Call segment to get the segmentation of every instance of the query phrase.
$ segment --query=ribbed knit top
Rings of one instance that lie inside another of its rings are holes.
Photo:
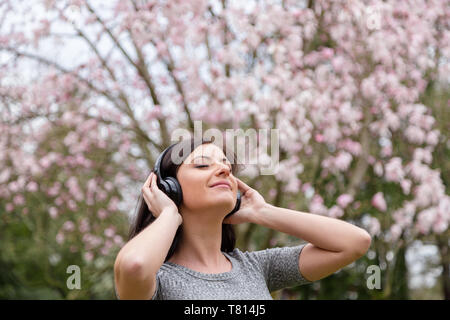
[[[199,272],[171,262],[165,262],[160,268],[156,276],[156,288],[152,300],[272,300],[271,292],[287,287],[297,286],[312,283],[305,279],[299,269],[299,256],[305,244],[296,246],[271,248],[258,251],[242,251],[236,247],[232,252],[222,252],[232,262],[232,270],[228,272],[212,274]]]

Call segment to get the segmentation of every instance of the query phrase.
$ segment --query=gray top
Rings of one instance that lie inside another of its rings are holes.
[[[305,244],[292,247],[281,247],[249,252],[243,252],[236,247],[232,252],[222,252],[232,262],[232,270],[228,272],[213,274],[202,273],[171,262],[165,262],[160,268],[156,276],[156,288],[152,300],[272,300],[270,292],[289,287],[312,283],[304,278],[300,272],[298,263],[300,254]]]

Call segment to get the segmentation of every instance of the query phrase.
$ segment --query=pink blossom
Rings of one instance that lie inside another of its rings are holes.
[[[340,142],[339,147],[342,148],[343,148],[349,152],[353,155],[357,156],[361,154],[362,149],[361,148],[361,144],[352,140],[348,139],[345,140]]]
[[[75,224],[71,221],[67,221],[63,224],[62,229],[69,232],[76,230],[75,229]]]
[[[377,176],[382,176],[383,174],[383,167],[382,165],[378,160],[374,165],[373,167],[374,171]]]
[[[25,204],[25,200],[24,196],[20,194],[21,195],[18,195],[14,196],[14,197],[13,201],[15,205],[21,205]]]
[[[53,220],[54,219],[58,216],[58,210],[54,207],[50,207],[49,210],[49,214]]]
[[[341,194],[337,199],[336,201],[338,205],[342,208],[346,208],[352,201],[353,203],[353,196],[348,194]]]
[[[420,233],[424,234],[428,234],[434,222],[435,220],[436,222],[437,211],[435,207],[430,207],[432,208],[425,209],[418,213],[417,218],[417,227]]]
[[[386,145],[388,146],[384,146],[381,151],[381,156],[384,157],[388,157],[392,155],[392,146],[390,145]]]
[[[36,192],[38,189],[38,184],[34,181],[30,181],[27,185],[26,190],[32,192]]]
[[[387,207],[386,200],[385,202],[384,196],[382,192],[377,192],[373,197],[371,201],[371,204],[376,208],[381,211],[386,211]]]
[[[13,211],[14,209],[14,205],[11,203],[7,203],[5,207],[6,211],[9,212]]]
[[[56,234],[56,240],[58,244],[62,244],[63,243],[65,238],[64,234],[61,233],[61,232],[58,232],[57,236]]]
[[[404,133],[404,134],[409,142],[414,143],[419,145],[423,143],[425,139],[426,138],[425,133],[422,129],[416,126],[411,125],[409,126],[408,126]]]
[[[328,59],[332,58],[334,54],[334,50],[331,48],[325,48],[321,50],[321,54],[323,59]]]
[[[432,160],[432,157],[431,150],[427,148],[417,148],[414,150],[413,159],[416,161],[423,162],[427,164],[431,164]]]
[[[374,217],[371,217],[368,228],[369,228],[369,233],[371,236],[375,236],[380,234],[380,224],[378,219]]]
[[[304,183],[301,188],[302,192],[307,192],[307,190],[312,189],[311,183],[307,182],[308,183]],[[318,197],[320,197],[319,195]]]
[[[114,196],[114,197],[111,198],[108,204],[108,208],[106,208],[110,211],[116,211],[117,209],[117,207],[119,203],[119,198],[118,198]]]
[[[101,237],[86,233],[86,234],[83,235],[82,239],[85,244],[85,248],[86,250],[90,250],[97,247],[102,243],[102,239]]]
[[[347,170],[350,165],[352,160],[352,156],[348,152],[342,151],[340,151],[335,159],[335,165],[339,170],[343,171]]]
[[[107,211],[104,209],[99,209],[97,214],[99,218],[103,220],[104,219],[108,216],[108,211]]]
[[[312,199],[309,206],[309,209],[311,213],[322,215],[326,215],[328,211],[328,209],[327,207],[323,205],[323,200],[321,196],[316,194]]]
[[[97,189],[96,197],[96,201],[100,202],[106,199],[108,195],[107,194],[104,190],[99,189],[98,191]]]
[[[79,230],[81,233],[85,233],[91,230],[90,229],[89,223],[87,218],[83,218],[80,223],[79,226]]]
[[[111,191],[112,190],[114,186],[113,185],[110,181],[106,181],[108,182],[105,182],[104,186],[107,191]]]
[[[448,227],[450,219],[450,196],[446,196],[441,199],[437,208],[437,213],[436,218],[433,224],[433,232],[438,233],[438,234],[448,230]]]
[[[18,192],[20,190],[20,186],[18,182],[19,181],[13,181],[8,184],[8,186],[10,191],[14,193]]]
[[[47,190],[47,195],[51,196],[55,196],[59,194],[61,186],[61,183],[58,181],[56,181],[53,185],[52,187]]]
[[[385,176],[387,181],[391,181],[398,182],[402,180],[404,176],[404,170],[403,172],[402,162],[401,158],[397,157],[393,157],[385,166]]]
[[[73,199],[69,199],[67,202],[67,204],[68,208],[72,211],[77,211],[78,207],[76,203]]]
[[[378,90],[377,89],[373,78],[367,78],[362,81],[361,87],[364,97],[369,98],[369,99],[375,96]]]
[[[316,134],[315,136],[315,140],[320,143],[324,141],[324,139],[323,135],[320,134]]]
[[[292,193],[298,193],[299,189],[300,191],[301,182],[299,181],[297,177],[293,177],[295,178],[290,179],[287,185],[285,186],[284,191]]]
[[[328,210],[328,216],[332,217],[333,218],[338,218],[342,216],[343,216],[344,212],[341,208],[335,205]]]
[[[402,180],[400,184],[404,194],[408,195],[410,193],[411,185],[412,184],[410,180],[406,179]]]
[[[124,242],[121,236],[117,235],[115,235],[113,239],[114,239],[114,243],[118,245],[120,245],[124,244]]]
[[[11,173],[11,170],[7,168],[3,170],[0,173],[0,183],[2,183],[2,184],[6,182],[9,178]]]
[[[439,143],[439,138],[440,134],[439,130],[433,130],[428,133],[426,139],[426,143],[433,146],[437,145],[438,141]]]
[[[108,229],[107,227],[104,231],[105,236],[109,237],[113,237],[115,235],[115,231],[114,228],[110,227]]]
[[[57,197],[54,201],[55,204],[59,206],[61,206],[64,202],[63,198],[61,197]]]
[[[393,242],[397,241],[399,238],[402,232],[402,228],[399,226],[395,224],[393,224],[390,228],[390,240]]]
[[[84,259],[88,262],[92,261],[94,257],[94,254],[90,251],[88,251],[84,253]]]

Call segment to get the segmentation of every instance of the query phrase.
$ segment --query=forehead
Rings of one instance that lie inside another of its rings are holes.
[[[193,160],[196,159],[197,161],[203,159],[200,157],[209,157],[213,159],[221,161],[224,157],[228,162],[228,160],[222,149],[215,145],[211,143],[207,143],[209,144],[203,144],[194,149],[192,153],[185,159],[184,163],[192,163]]]

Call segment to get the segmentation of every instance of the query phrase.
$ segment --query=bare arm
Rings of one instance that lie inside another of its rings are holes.
[[[299,267],[304,277],[311,281],[316,281],[329,275],[356,260],[365,254],[370,246],[371,242],[371,238],[367,231],[349,223],[338,219],[276,207],[268,204],[253,215],[251,219],[253,222],[302,239],[309,242],[302,251],[299,260]]]
[[[116,259],[114,266],[115,281],[118,294],[121,299],[150,299],[154,293],[156,286],[156,274],[164,261],[172,243],[177,229],[182,222],[181,215],[172,209],[164,209],[155,221],[148,226],[126,244],[120,251]]]

